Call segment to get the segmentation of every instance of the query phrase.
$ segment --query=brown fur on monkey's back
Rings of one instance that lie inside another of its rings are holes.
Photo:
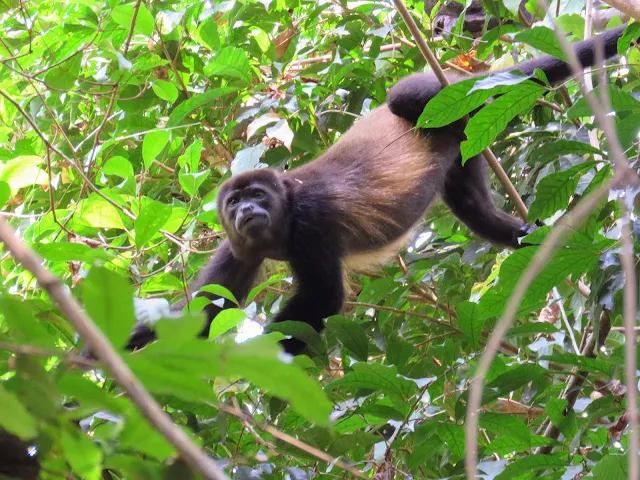
[[[336,224],[344,235],[351,254],[363,254],[397,242],[403,243],[404,238],[421,219],[435,192],[433,188],[428,188],[429,172],[435,167],[429,160],[429,140],[423,133],[416,131],[411,123],[391,113],[384,104],[358,120],[335,145],[320,157],[306,165],[287,173],[297,181],[304,183],[323,182],[325,188],[338,219]],[[399,203],[405,207],[398,210]]]

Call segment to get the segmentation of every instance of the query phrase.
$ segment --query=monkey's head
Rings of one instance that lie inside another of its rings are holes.
[[[283,240],[288,233],[287,213],[287,187],[276,171],[269,169],[259,169],[240,174],[233,177],[223,184],[218,194],[217,202],[220,219],[234,249],[258,248],[265,249],[282,246]]]

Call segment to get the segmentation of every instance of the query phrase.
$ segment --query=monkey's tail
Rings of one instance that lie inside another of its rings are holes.
[[[429,101],[442,90],[441,84],[433,74],[417,73],[402,79],[388,91],[387,103],[392,113],[403,118],[415,124]],[[597,57],[596,50],[598,43],[602,42],[604,59],[611,57],[617,54],[617,41],[623,35],[626,24],[606,31],[589,39],[574,44],[574,49],[582,68],[593,66]],[[537,69],[543,70],[551,84],[555,84],[571,76],[572,72],[570,67],[566,62],[549,55],[544,55],[501,71],[491,72],[489,74],[518,70],[529,76]],[[447,75],[451,82],[456,83],[471,77],[463,77],[456,75]],[[475,76],[483,76],[488,74],[483,73]]]
[[[576,43],[573,47],[579,62],[583,69],[594,65],[598,58],[597,48],[603,48],[603,58],[607,59],[617,54],[617,42],[624,32],[626,25],[622,25],[580,42]],[[546,55],[541,57],[524,62],[508,69],[508,71],[514,70],[518,70],[522,72],[526,75],[531,75],[535,69],[541,69],[545,74],[550,83],[553,84],[560,82],[571,76],[573,72],[567,63],[550,55]]]

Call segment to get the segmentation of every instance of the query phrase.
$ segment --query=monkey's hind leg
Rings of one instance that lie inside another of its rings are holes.
[[[468,160],[463,167],[460,156],[446,174],[443,192],[443,199],[455,215],[476,234],[496,244],[517,248],[521,246],[517,239],[529,233],[529,225],[521,220],[498,209],[493,202],[486,174],[486,162],[480,155]]]

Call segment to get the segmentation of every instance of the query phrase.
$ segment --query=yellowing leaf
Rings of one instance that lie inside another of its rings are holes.
[[[124,225],[116,208],[111,204],[102,198],[95,195],[80,202],[76,213],[76,220],[80,223],[87,226],[95,228],[110,228],[125,229]]]
[[[0,181],[6,182],[11,188],[13,192],[27,186],[38,185],[48,185],[48,174],[38,166],[44,161],[38,156],[27,155],[18,157],[7,162],[0,170]]]

